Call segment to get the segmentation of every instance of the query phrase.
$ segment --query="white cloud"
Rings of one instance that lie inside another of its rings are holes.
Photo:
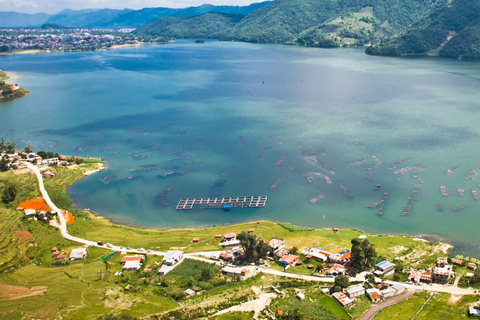
[[[262,1],[264,0],[32,0],[0,0],[0,5],[1,11],[14,11],[28,13],[36,13],[41,12],[53,14],[66,9],[80,10],[78,9],[101,9],[105,8],[118,9],[130,8],[131,9],[139,9],[147,7],[160,7],[181,8],[195,6],[199,6],[206,3],[216,5],[238,5],[243,6]]]

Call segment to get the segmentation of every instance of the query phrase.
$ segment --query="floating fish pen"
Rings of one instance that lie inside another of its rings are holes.
[[[440,187],[440,191],[442,195],[442,196],[446,197],[449,196],[450,192],[448,191],[447,190],[445,185],[443,185]]]
[[[273,147],[266,147],[259,153],[258,158],[262,158],[266,152],[272,148]]]
[[[308,173],[316,175],[324,178],[326,182],[326,183],[331,184],[332,184],[332,179],[329,177],[321,173],[313,171],[308,171]]]
[[[473,167],[475,168],[471,168],[466,174],[466,175],[465,179],[469,180],[473,180],[474,179],[476,175],[476,171],[480,170],[480,168],[478,167]]]
[[[240,137],[238,138],[240,141],[239,145],[242,146],[245,144],[245,137]]]
[[[226,206],[230,206],[230,208],[256,208],[265,207],[267,196],[242,196],[240,197],[229,197],[207,198],[184,198],[180,199],[176,207],[177,210],[204,209],[222,209]]]
[[[444,205],[442,204],[438,204],[436,207],[437,210],[439,211],[443,211],[444,209]]]
[[[411,207],[418,199],[419,195],[420,185],[415,185],[411,194],[408,199],[407,204],[403,209],[402,214],[400,215],[405,216],[410,211]]]
[[[451,168],[446,171],[447,176],[448,175],[455,171],[459,166],[455,166]]]
[[[313,182],[313,178],[307,174],[299,171],[296,169],[292,167],[289,168],[289,169],[298,174],[304,177],[309,184]]]
[[[275,189],[280,182],[281,182],[283,178],[281,177],[279,177],[279,179],[278,177],[270,187],[270,189]]]
[[[393,170],[400,164],[404,162],[408,161],[412,159],[411,157],[408,157],[397,161],[391,165],[391,166],[386,169],[390,170]]]
[[[219,172],[222,176],[222,178],[218,179],[213,185],[210,190],[208,196],[211,197],[220,197],[225,187],[225,185],[228,181],[229,179],[229,175],[223,171]]]
[[[273,141],[274,141],[278,143],[283,143],[283,141],[273,137],[267,135],[263,135],[263,137],[264,137]]]
[[[324,194],[320,194],[310,200],[310,204],[311,202],[312,204],[317,202],[317,201],[321,199],[326,195]]]
[[[342,181],[337,181],[337,186],[341,189],[343,193],[347,198],[351,200],[352,199],[354,198],[350,191],[347,189],[345,185],[344,186]]]
[[[326,155],[327,153],[324,149],[320,149],[318,152],[322,155]]]
[[[282,163],[287,157],[286,153],[285,155],[284,155],[279,159],[275,161],[275,163],[278,167],[282,167]]]
[[[296,146],[298,147],[297,148],[301,151],[303,157],[308,157],[309,155],[307,151],[303,148],[301,144],[300,144]]]
[[[458,212],[464,210],[468,208],[468,206],[464,205],[463,206],[455,208],[454,210],[453,208],[453,211]]]
[[[477,192],[473,187],[471,190],[472,195],[477,202],[479,199],[479,197]]]
[[[159,193],[156,197],[157,201],[163,206],[171,206],[171,204],[167,198],[166,199],[166,194],[175,188],[175,186],[170,186],[170,187],[166,189]]]
[[[364,156],[364,157],[357,159],[353,161],[347,163],[347,165],[354,165],[362,162],[366,160],[367,158],[367,156]]]

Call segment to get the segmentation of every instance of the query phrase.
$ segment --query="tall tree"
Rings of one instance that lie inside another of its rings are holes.
[[[259,259],[264,259],[268,254],[271,248],[261,240],[257,238],[254,234],[247,233],[243,231],[237,236],[237,240],[239,240],[242,247],[244,251],[245,257],[248,262],[253,262]]]
[[[0,161],[0,172],[4,172],[9,170],[9,161],[7,157],[5,156],[3,156]]]
[[[3,153],[5,149],[5,142],[3,136],[1,137],[0,146],[0,153]]]
[[[8,139],[7,140],[5,143],[5,151],[7,154],[11,154],[15,153],[16,145],[16,144]]]
[[[32,148],[32,144],[29,140],[29,142],[27,142],[27,146],[23,149],[23,152],[27,153],[31,153],[32,151],[31,146]]]
[[[340,275],[336,277],[334,283],[334,287],[339,287],[343,289],[348,287],[350,286],[350,282],[348,277],[345,275]]]
[[[378,256],[375,250],[374,245],[370,243],[367,239],[362,239],[355,238],[351,240],[352,248],[351,247],[352,262],[358,266],[361,271],[370,266],[371,266],[374,260]]]

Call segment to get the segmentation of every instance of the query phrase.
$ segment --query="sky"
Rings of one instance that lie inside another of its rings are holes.
[[[158,7],[181,8],[201,5],[206,3],[216,5],[236,5],[243,6],[258,2],[261,2],[265,0],[0,0],[0,11],[13,11],[27,13],[56,13],[65,9],[71,9],[75,10],[82,9],[101,9],[105,8],[116,9],[122,9],[126,8],[135,9],[139,9],[147,7]]]

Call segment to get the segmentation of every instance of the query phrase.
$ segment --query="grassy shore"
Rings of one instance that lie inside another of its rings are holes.
[[[31,174],[0,173],[0,193],[5,182],[17,184],[18,190],[17,197],[11,205],[0,204],[0,231],[0,319],[38,318],[93,319],[109,314],[117,316],[125,314],[135,317],[143,317],[154,315],[154,319],[191,319],[202,317],[225,319],[245,319],[253,317],[251,311],[215,317],[216,312],[231,306],[241,304],[258,296],[251,289],[276,285],[287,293],[273,299],[269,309],[279,318],[286,313],[299,312],[306,317],[322,319],[350,319],[349,313],[356,317],[371,306],[366,299],[359,299],[354,307],[343,309],[332,298],[321,293],[322,284],[285,279],[274,276],[257,276],[244,282],[233,282],[220,278],[216,272],[210,280],[204,281],[201,270],[208,266],[201,262],[183,262],[169,277],[163,278],[156,274],[161,257],[147,257],[143,266],[153,271],[123,272],[122,276],[114,276],[120,269],[120,253],[103,261],[98,260],[112,252],[98,248],[87,248],[87,259],[83,261],[56,261],[51,252],[52,247],[69,252],[79,245],[62,238],[58,230],[40,221],[28,220],[23,213],[15,210],[19,202],[35,198],[40,195],[35,177]],[[106,219],[82,210],[69,209],[71,202],[66,193],[67,187],[90,171],[96,169],[96,164],[88,163],[72,168],[55,167],[56,176],[45,181],[45,186],[53,201],[59,206],[73,212],[76,220],[68,227],[71,235],[126,247],[162,250],[180,249],[186,252],[194,252],[219,249],[216,234],[254,230],[255,234],[265,240],[274,236],[285,239],[287,248],[296,247],[300,250],[314,245],[335,252],[351,248],[350,240],[364,234],[374,244],[379,255],[386,258],[404,257],[415,268],[431,264],[437,256],[444,255],[440,246],[399,235],[394,236],[365,234],[358,230],[341,230],[335,233],[325,229],[316,230],[298,227],[289,224],[266,221],[254,222],[211,228],[160,230],[147,230],[113,224]],[[450,303],[457,314],[462,314],[470,298]],[[290,268],[289,272],[305,274],[312,273],[305,265]],[[203,292],[199,295],[187,299],[183,293],[187,287]],[[452,308],[442,307],[434,316],[450,315]],[[433,298],[430,303],[441,304],[445,302],[442,294]],[[309,298],[301,302],[294,297],[299,290]],[[191,243],[193,237],[201,238],[198,243]]]

